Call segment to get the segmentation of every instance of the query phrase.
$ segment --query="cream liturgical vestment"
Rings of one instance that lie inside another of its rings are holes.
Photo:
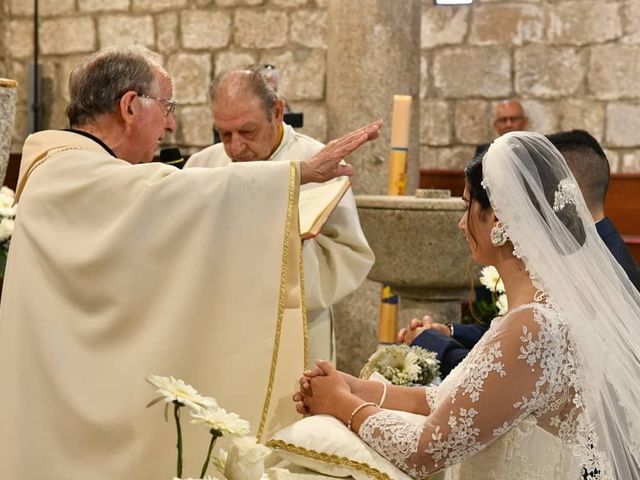
[[[352,190],[349,188],[316,237],[305,241],[303,247],[305,291],[308,309],[310,352],[310,359],[326,359],[335,361],[335,337],[334,333],[332,305],[357,289],[365,279],[371,268],[375,258],[361,229]],[[306,160],[320,151],[324,145],[308,136],[298,133],[289,125],[283,124],[284,130],[282,142],[268,160],[277,161]],[[184,167],[221,167],[233,163],[225,151],[223,145],[219,143],[211,146],[191,156]],[[302,185],[302,190],[313,185]]]
[[[253,433],[263,437],[299,418],[291,402],[296,380],[304,367],[305,334],[300,283],[301,258],[297,225],[298,164],[273,162],[234,165],[229,168],[181,171],[159,163],[134,165],[115,158],[95,140],[73,132],[47,131],[31,135],[25,143],[18,191],[19,209],[4,283],[0,319],[0,376],[7,387],[0,397],[0,479],[166,479],[175,475],[175,425],[164,420],[161,406],[145,407],[157,395],[144,378],[151,373],[181,378],[204,394],[215,397],[222,407],[250,421]],[[184,476],[197,476],[210,438],[202,425],[190,425],[187,411],[182,411],[186,459]]]

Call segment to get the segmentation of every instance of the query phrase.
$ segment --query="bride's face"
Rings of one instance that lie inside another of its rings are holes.
[[[491,244],[490,237],[490,232],[494,222],[493,210],[490,208],[482,210],[479,202],[471,198],[468,186],[466,184],[462,197],[467,207],[466,211],[459,223],[459,229],[463,231],[471,253],[473,260],[477,263],[484,265],[492,265],[494,262],[494,256],[496,248]]]

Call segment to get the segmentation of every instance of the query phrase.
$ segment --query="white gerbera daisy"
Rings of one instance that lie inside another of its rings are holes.
[[[15,196],[15,192],[10,188],[6,186],[2,186],[0,189],[0,197],[10,197],[12,200]]]
[[[499,309],[498,314],[501,315],[505,315],[508,310],[508,304],[507,297],[505,293],[499,295],[496,301],[496,305]]]
[[[15,220],[8,218],[3,218],[0,222],[0,242],[3,242],[7,240],[12,236],[14,228]]]
[[[190,423],[200,423],[204,424],[210,429],[218,431],[221,435],[228,434],[234,436],[243,436],[248,434],[250,427],[249,422],[240,418],[237,414],[227,411],[221,408],[215,409],[203,409],[195,410],[191,412],[193,419]]]
[[[409,378],[417,377],[420,372],[420,368],[418,364],[418,357],[415,352],[411,350],[402,355],[403,352],[398,351],[397,354],[392,357],[390,364],[391,367],[399,370],[406,373]]]
[[[503,293],[504,291],[504,284],[498,272],[495,267],[491,266],[487,266],[482,269],[479,281],[483,285],[492,292]]]
[[[12,218],[16,216],[17,208],[13,204],[13,200],[0,199],[0,216],[7,218]]]
[[[163,399],[167,403],[178,402],[188,407],[192,410],[209,409],[214,409],[218,408],[217,401],[210,397],[205,397],[199,394],[196,389],[182,380],[171,377],[167,377],[155,375],[149,375],[146,379],[150,384],[157,388],[157,393],[162,396],[150,402],[149,406]]]
[[[392,345],[383,349],[385,356],[381,358],[379,364],[375,367],[382,375],[396,385],[410,385],[417,380],[420,372],[417,355],[406,345],[402,344],[398,345]]]
[[[5,217],[11,218],[15,217],[17,208],[18,207],[13,205],[14,201],[14,191],[4,185],[0,190],[0,216]]]

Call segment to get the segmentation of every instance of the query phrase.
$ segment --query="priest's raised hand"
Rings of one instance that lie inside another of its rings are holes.
[[[364,143],[378,138],[382,124],[382,120],[378,120],[364,126],[328,143],[323,149],[310,159],[300,163],[300,184],[312,182],[323,182],[339,176],[347,175],[349,176],[353,174],[353,167],[341,161]]]

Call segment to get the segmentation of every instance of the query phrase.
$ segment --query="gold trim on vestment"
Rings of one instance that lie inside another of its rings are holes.
[[[268,413],[272,395],[277,365],[285,306],[287,293],[287,268],[289,260],[290,235],[293,221],[294,211],[294,202],[296,202],[297,182],[297,166],[296,162],[290,162],[290,172],[288,202],[285,226],[281,267],[280,287],[278,304],[276,330],[272,354],[272,358],[267,387],[260,423],[256,435],[261,442]]]
[[[303,327],[304,345],[304,368],[308,369],[311,368],[310,361],[308,319],[308,314],[306,297],[304,280],[303,243],[302,238],[299,252],[299,258],[298,262],[299,268],[300,288],[301,296],[301,303]]]
[[[294,454],[329,464],[353,469],[359,472],[364,473],[377,480],[391,480],[387,474],[376,469],[365,463],[359,462],[333,454],[329,454],[312,450],[287,443],[281,440],[269,440],[266,444],[266,446],[276,451],[281,450]]]

